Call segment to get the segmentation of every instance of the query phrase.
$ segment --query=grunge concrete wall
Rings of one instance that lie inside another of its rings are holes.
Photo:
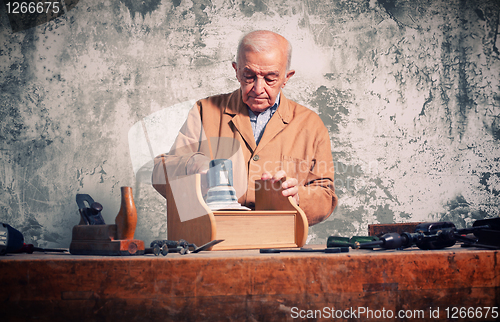
[[[500,195],[500,47],[499,24],[500,4],[499,0],[211,0],[87,0],[73,2],[71,10],[49,22],[24,30],[13,32],[4,5],[0,11],[0,220],[22,231],[27,242],[46,247],[69,247],[72,228],[79,220],[75,198],[76,193],[88,193],[103,204],[105,221],[112,223],[120,206],[120,186],[132,186],[139,215],[136,237],[147,241],[166,237],[165,201],[148,185],[135,178],[128,141],[128,129],[149,115],[183,102],[238,88],[231,65],[238,39],[246,32],[256,29],[269,29],[282,34],[290,40],[294,49],[293,67],[297,72],[285,89],[286,95],[319,113],[331,135],[333,157],[336,163],[336,185],[340,204],[331,217],[310,230],[309,242],[324,242],[328,235],[366,234],[368,224],[377,223],[440,220],[451,220],[459,227],[470,226],[475,219],[499,215]],[[173,117],[166,126],[178,127],[184,120]]]

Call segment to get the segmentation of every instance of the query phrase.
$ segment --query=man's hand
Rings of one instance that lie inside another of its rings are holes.
[[[210,159],[205,156],[201,154],[194,154],[188,161],[186,168],[187,175],[191,175],[199,173],[201,176],[201,187],[202,195],[205,195],[209,189],[208,184],[208,175],[209,165]]]
[[[189,175],[199,173],[206,173],[209,168],[209,166],[210,158],[207,157],[202,154],[198,153],[196,153],[190,157],[186,165],[186,171],[187,175]]]
[[[287,180],[282,183],[282,189],[283,187],[282,193],[284,197],[292,196],[294,199],[297,205],[299,204],[298,185],[298,180],[295,178],[288,178]],[[261,177],[262,180],[270,180],[273,182],[280,181],[281,179],[286,177],[286,173],[284,170],[280,170],[273,176],[268,172],[263,173]]]

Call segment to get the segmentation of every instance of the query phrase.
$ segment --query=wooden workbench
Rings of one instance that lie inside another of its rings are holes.
[[[457,246],[444,250],[423,251],[416,249],[393,251],[352,250],[342,254],[303,253],[260,254],[258,250],[205,252],[184,255],[170,254],[166,257],[153,255],[122,257],[77,256],[62,254],[13,254],[0,257],[0,321],[6,321],[265,321],[290,321],[299,316],[328,320],[343,321],[384,320],[381,315],[397,314],[401,310],[413,316],[405,321],[430,321],[446,320],[448,307],[500,307],[500,270],[499,251],[461,248]],[[429,318],[430,314],[435,314],[439,308],[439,318]],[[358,308],[365,308],[366,314],[361,316]],[[415,317],[420,313],[425,314],[425,319]],[[489,318],[484,320],[494,321],[491,310]],[[331,318],[342,313],[345,318]],[[477,320],[470,316],[462,321]],[[367,319],[370,309],[373,319]]]

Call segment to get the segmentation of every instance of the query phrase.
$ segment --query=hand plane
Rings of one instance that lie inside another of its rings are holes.
[[[94,201],[90,195],[86,194],[76,194],[76,201],[79,208],[79,212],[81,217],[80,225],[104,225],[105,222],[101,214],[103,207],[100,203]],[[90,206],[88,207],[84,204],[86,203]]]
[[[76,200],[78,205],[81,218],[80,223],[73,227],[72,236],[72,241],[70,247],[70,253],[74,255],[143,255],[145,250],[144,241],[140,240],[134,239],[134,235],[137,221],[137,213],[133,199],[131,187],[121,187],[122,198],[121,207],[119,212],[115,219],[115,224],[110,225],[105,223],[101,213],[103,208],[101,204],[94,201],[89,195],[83,194],[77,194]]]

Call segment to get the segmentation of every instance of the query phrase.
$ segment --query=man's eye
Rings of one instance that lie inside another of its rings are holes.
[[[272,83],[276,82],[276,79],[267,78],[265,79],[268,84],[272,84]]]
[[[254,76],[244,76],[244,78],[245,82],[250,83],[254,82],[255,78]]]

